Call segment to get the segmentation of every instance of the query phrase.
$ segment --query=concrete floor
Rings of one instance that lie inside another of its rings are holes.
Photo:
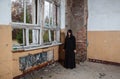
[[[87,62],[83,63],[77,64],[77,67],[74,69],[65,69],[61,64],[57,63],[51,65],[37,71],[35,71],[30,74],[29,74],[22,78],[20,79],[120,79],[120,66],[109,65],[94,63],[90,62]]]

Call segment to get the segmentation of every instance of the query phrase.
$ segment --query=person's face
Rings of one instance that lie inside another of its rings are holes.
[[[69,31],[68,33],[69,37],[71,34]]]

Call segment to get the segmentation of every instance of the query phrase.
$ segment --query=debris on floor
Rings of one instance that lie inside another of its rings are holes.
[[[119,66],[109,65],[102,64],[98,63],[86,62],[80,64],[79,65],[78,63],[75,69],[65,69],[61,64],[57,63],[55,63],[46,67],[43,68],[36,71],[34,71],[29,74],[28,74],[21,78],[19,79],[120,79],[120,68]]]
[[[99,78],[102,78],[107,75],[104,73],[99,73]]]

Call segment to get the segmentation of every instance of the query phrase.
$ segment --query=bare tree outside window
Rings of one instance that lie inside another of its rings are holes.
[[[12,12],[11,15],[12,13],[12,22],[21,23],[27,23],[32,24],[32,0],[11,0],[12,4],[12,10],[11,8]],[[25,30],[21,29],[13,29],[12,33],[13,41],[13,46],[16,45],[23,45],[23,35],[24,37],[23,32]],[[32,40],[31,35],[32,37],[32,33],[30,33],[29,36],[30,40],[29,38],[30,43]],[[26,4],[26,8],[25,6]]]
[[[27,46],[27,48],[31,48],[32,46],[36,47],[34,46],[38,46],[45,45],[46,43],[48,44],[57,43],[56,34],[58,30],[57,31],[58,27],[57,29],[58,23],[58,14],[57,10],[58,12],[57,4],[54,3],[54,1],[50,1],[44,0],[44,4],[41,3],[43,2],[40,0],[11,0],[12,4],[11,10],[12,18],[12,25],[13,29],[12,32],[13,48],[17,45],[17,46],[21,46],[17,48],[19,48],[22,46],[26,48]],[[44,11],[44,17],[45,18],[40,17],[42,16],[41,13],[43,13],[42,11]],[[44,7],[43,9],[42,6],[43,5],[44,5]],[[42,25],[43,24],[45,25]]]
[[[32,24],[32,0],[26,0],[26,23],[28,23]]]
[[[12,22],[24,22],[24,0],[12,0]]]
[[[24,15],[24,11],[25,5],[24,0],[11,0],[12,2],[12,22],[17,22],[24,23],[24,22],[28,23],[32,23],[32,0],[26,0],[26,10],[25,8],[26,12],[26,15]],[[25,17],[26,21],[24,21],[24,16],[27,16]]]

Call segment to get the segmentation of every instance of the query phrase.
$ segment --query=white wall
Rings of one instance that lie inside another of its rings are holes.
[[[11,0],[0,0],[0,24],[2,25],[3,24],[8,25],[11,21]]]
[[[89,11],[88,18],[88,31],[93,30],[91,31],[96,31],[96,30],[100,31],[109,30],[120,30],[120,0],[88,0],[88,13]]]
[[[65,27],[65,4],[66,0],[61,0],[61,18],[60,16],[61,22],[61,29],[64,29]]]

